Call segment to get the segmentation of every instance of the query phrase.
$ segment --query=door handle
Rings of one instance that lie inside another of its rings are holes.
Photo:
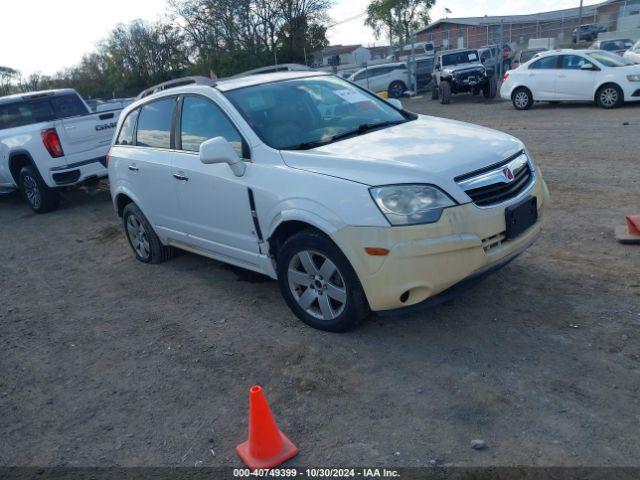
[[[182,181],[187,181],[190,179],[186,176],[178,173],[174,173],[173,176],[176,179]]]
[[[130,171],[134,171],[135,172],[139,171],[139,168],[134,164],[132,164],[128,166],[128,168]]]

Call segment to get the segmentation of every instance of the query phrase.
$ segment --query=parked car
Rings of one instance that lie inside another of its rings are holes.
[[[374,92],[387,92],[389,97],[394,98],[399,98],[407,91],[407,87],[410,83],[407,64],[403,62],[397,62],[366,67],[357,71],[349,77],[349,80],[364,88]]]
[[[579,27],[575,28],[572,33],[572,39],[573,43],[577,43],[578,39],[578,34],[579,32],[580,41],[587,41],[594,42],[598,37],[599,33],[606,31],[607,29],[598,24],[584,24]]]
[[[341,331],[353,328],[372,311],[387,311],[435,301],[462,281],[471,282],[505,265],[531,245],[539,234],[548,191],[540,173],[522,142],[502,132],[450,120],[413,114],[400,108],[398,99],[384,100],[374,94],[336,76],[318,72],[290,72],[174,87],[143,98],[126,109],[119,122],[108,165],[112,197],[136,259],[149,264],[168,260],[176,247],[277,278],[282,295],[293,312],[305,323],[322,330]]]
[[[440,99],[442,104],[448,104],[452,94],[469,93],[476,95],[482,92],[486,99],[496,98],[497,84],[495,75],[490,74],[485,66],[480,60],[479,52],[474,49],[459,49],[439,52],[436,56],[434,70],[434,80],[436,88],[433,89],[432,96],[434,100]]]
[[[483,64],[486,70],[488,75],[495,75],[498,70],[497,67],[501,58],[501,50],[498,45],[487,45],[489,46],[484,46],[478,49],[478,54],[479,54],[481,63]]]
[[[623,56],[625,52],[629,49],[633,47],[633,41],[630,39],[608,39],[594,42],[590,48],[594,50],[602,50],[617,54]]]
[[[396,52],[398,60],[410,60],[413,54],[417,58],[421,58],[426,57],[433,58],[435,51],[435,46],[434,42],[430,41],[423,42],[416,42],[413,46],[410,44],[405,45],[403,49]]]
[[[104,113],[91,113],[89,108],[76,91],[71,89],[60,89],[13,95],[0,98],[0,193],[7,193],[19,188],[31,208],[39,214],[56,209],[59,199],[57,189],[107,176],[105,157],[121,110]]]
[[[616,108],[627,102],[640,101],[640,67],[615,54],[599,50],[557,50],[538,54],[536,58],[505,74],[501,89],[502,98],[512,100],[514,107],[519,110],[529,109],[535,101],[594,101],[603,108]]]
[[[514,67],[518,67],[520,65],[526,63],[530,60],[537,54],[548,50],[545,48],[534,48],[530,49],[521,50],[514,60]]]
[[[638,41],[628,50],[624,53],[623,57],[628,60],[636,64],[640,64],[640,41]]]

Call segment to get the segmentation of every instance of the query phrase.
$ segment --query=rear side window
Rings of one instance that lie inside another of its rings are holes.
[[[181,126],[181,144],[182,150],[193,151],[198,151],[201,144],[206,140],[220,136],[226,139],[235,149],[239,157],[243,158],[242,140],[241,136],[223,112],[215,105],[210,101],[201,97],[190,96],[184,98],[183,103]]]
[[[85,115],[89,113],[80,98],[74,94],[70,94],[68,95],[64,95],[53,97],[50,100],[52,106],[55,113],[58,118],[66,118],[76,116]]]
[[[137,109],[129,113],[127,117],[123,123],[120,131],[116,141],[117,145],[134,145],[134,135],[137,117],[138,119],[139,109]]]
[[[529,69],[556,69],[557,62],[558,56],[552,55],[554,56],[547,56],[540,59],[536,61],[529,66]]]
[[[54,119],[54,114],[51,105],[48,101],[30,103],[26,102],[18,102],[0,105],[0,129],[16,128],[22,126],[46,121]]]
[[[152,102],[143,106],[139,114],[136,143],[139,146],[159,148],[171,148],[171,129],[173,109],[175,104],[175,98],[169,98]]]

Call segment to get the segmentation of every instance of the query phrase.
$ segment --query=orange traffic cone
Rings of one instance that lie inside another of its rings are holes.
[[[237,453],[245,464],[251,469],[274,468],[299,453],[297,447],[278,429],[262,391],[261,387],[256,385],[250,389],[249,416],[249,439],[236,447]]]

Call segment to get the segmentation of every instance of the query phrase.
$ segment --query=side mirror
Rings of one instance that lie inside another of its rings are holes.
[[[238,155],[230,143],[224,137],[216,137],[203,142],[200,146],[199,153],[200,161],[204,164],[210,164],[227,163],[235,175],[239,177],[244,175],[246,169],[246,165]]]
[[[387,102],[396,108],[402,110],[403,108],[401,101],[395,98],[391,98],[387,99]]]
[[[595,69],[593,65],[589,64],[583,64],[580,68],[581,70],[586,71],[591,71]]]

